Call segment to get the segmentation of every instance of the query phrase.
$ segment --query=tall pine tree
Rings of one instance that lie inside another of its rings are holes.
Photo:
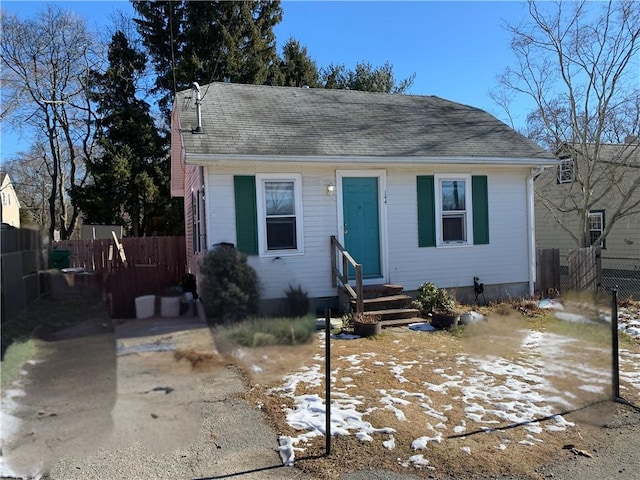
[[[158,105],[168,117],[172,99],[175,92],[189,88],[194,81],[204,84],[216,81],[229,81],[234,83],[265,84],[278,61],[275,35],[272,29],[283,19],[279,0],[203,1],[133,1],[133,6],[139,16],[134,20],[157,73],[155,91],[162,95]]]
[[[169,200],[168,191],[169,175],[167,148],[167,140],[159,134],[147,103],[137,98],[136,80],[145,72],[146,56],[132,47],[122,31],[117,31],[113,36],[109,48],[108,59],[109,65],[105,73],[92,72],[92,92],[98,105],[100,154],[87,162],[87,169],[92,179],[90,184],[73,192],[74,199],[81,207],[87,223],[123,224],[130,235],[141,236],[146,233],[147,221],[150,216],[156,216],[159,208],[168,209]]]
[[[313,88],[320,86],[319,79],[319,72],[316,64],[309,55],[307,48],[303,46],[295,38],[290,38],[283,47],[282,59],[279,63],[278,68],[274,73],[273,79],[270,81],[274,85],[283,86],[300,87],[307,86]]]

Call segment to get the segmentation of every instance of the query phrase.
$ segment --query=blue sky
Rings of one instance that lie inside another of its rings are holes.
[[[406,1],[285,1],[281,2],[284,11],[283,20],[275,29],[279,48],[290,38],[294,37],[307,47],[311,56],[320,68],[334,62],[352,69],[358,61],[367,61],[378,67],[388,61],[393,65],[397,79],[401,79],[415,73],[416,79],[409,93],[419,95],[433,95],[477,107],[503,118],[503,113],[489,97],[489,92],[497,86],[497,76],[509,65],[516,62],[509,49],[510,35],[505,28],[505,23],[518,24],[527,17],[526,3],[501,1]],[[133,10],[129,1],[57,1],[87,19],[90,25],[102,26],[110,24],[110,16],[116,9],[133,15]],[[42,8],[46,2],[2,1],[2,9],[23,17],[32,16]],[[17,134],[2,127],[1,155],[3,160],[18,150],[27,148]],[[527,112],[524,106],[515,117],[516,126],[520,127]]]

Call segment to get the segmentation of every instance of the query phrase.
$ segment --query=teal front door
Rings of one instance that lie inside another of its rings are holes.
[[[376,278],[382,276],[380,254],[380,239],[378,185],[378,177],[343,177],[342,181],[344,232],[344,245],[346,249],[356,262],[362,265],[364,278]],[[351,268],[349,274],[353,278],[355,272]]]

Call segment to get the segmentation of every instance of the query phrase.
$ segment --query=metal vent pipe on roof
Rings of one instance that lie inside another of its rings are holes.
[[[192,82],[192,88],[196,93],[196,99],[195,103],[196,107],[196,128],[191,133],[202,133],[202,128],[201,107],[201,103],[200,88],[198,82]]]

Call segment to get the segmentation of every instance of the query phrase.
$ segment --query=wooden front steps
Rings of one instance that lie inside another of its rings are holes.
[[[383,327],[388,326],[396,326],[405,325],[421,321],[419,318],[420,313],[418,309],[411,308],[412,297],[403,293],[404,287],[399,285],[385,284],[379,285],[368,285],[364,287],[364,311],[365,315],[375,315],[380,317],[380,322]],[[355,311],[355,300],[351,300],[351,305],[352,311]]]

